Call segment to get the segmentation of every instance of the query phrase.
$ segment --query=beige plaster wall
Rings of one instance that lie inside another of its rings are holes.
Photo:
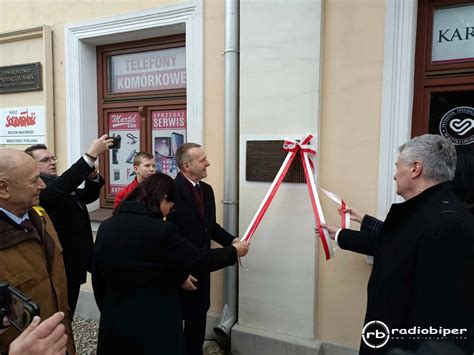
[[[324,4],[321,124],[320,169],[320,183],[322,187],[340,194],[349,205],[372,214],[376,211],[378,175],[378,165],[384,31],[385,1],[381,0],[352,1],[348,0],[326,0]],[[320,252],[318,269],[317,328],[317,338],[358,348],[366,305],[366,287],[371,268],[364,256],[339,249],[335,253],[335,259],[327,263]],[[340,225],[340,218],[337,212],[337,206],[325,197],[321,197],[326,219]]]
[[[42,0],[0,0],[0,33],[39,26],[45,24],[51,26],[53,39],[54,96],[55,118],[55,140],[59,171],[66,169],[67,153],[66,130],[66,92],[64,60],[65,56],[64,33],[64,25],[125,13],[134,12],[162,6],[191,2],[191,0],[81,0],[58,0],[54,1]],[[220,0],[203,0],[204,26],[204,86],[205,90],[204,101],[204,144],[212,165],[207,180],[214,187],[216,198],[217,220],[222,221],[223,180],[223,89],[224,13],[224,2]],[[213,274],[212,310],[221,311],[222,307],[222,273]]]
[[[224,24],[224,1],[218,0],[204,0],[203,4],[204,20],[204,90],[204,140],[203,144],[211,164],[206,181],[212,185],[215,193],[217,220],[222,226],[223,216],[223,206],[221,202],[223,200],[224,156],[223,148],[224,144]],[[223,305],[223,271],[211,273],[211,311],[221,313]]]

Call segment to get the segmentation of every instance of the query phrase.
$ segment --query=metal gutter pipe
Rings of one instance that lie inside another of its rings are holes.
[[[238,236],[238,198],[239,176],[239,56],[239,0],[225,0],[225,39],[224,62],[225,69],[224,86],[224,208],[224,227],[229,233]],[[229,337],[231,329],[237,319],[237,265],[224,269],[224,305],[221,317],[213,331],[220,337]]]

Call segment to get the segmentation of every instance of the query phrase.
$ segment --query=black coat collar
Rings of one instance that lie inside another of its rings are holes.
[[[452,181],[446,181],[430,187],[419,194],[401,203],[393,204],[393,208],[398,209],[406,209],[411,210],[419,208],[425,205],[425,203],[439,199],[444,199],[448,197],[454,197],[452,190]]]
[[[158,216],[153,213],[148,207],[141,203],[133,201],[123,201],[119,207],[117,212],[118,214],[123,213],[132,213],[139,214],[148,215],[155,218],[161,218],[161,216]]]
[[[384,228],[390,225],[399,223],[400,220],[404,220],[411,216],[419,215],[419,213],[424,211],[428,208],[431,209],[437,206],[445,208],[450,205],[460,205],[461,203],[457,197],[452,191],[452,181],[447,181],[433,186],[425,190],[419,194],[401,203],[396,203],[392,205],[384,222]]]

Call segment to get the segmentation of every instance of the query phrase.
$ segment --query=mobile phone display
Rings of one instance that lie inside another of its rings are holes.
[[[170,154],[170,137],[155,137],[155,155],[165,156],[169,156]]]
[[[16,288],[12,287],[6,282],[0,281],[0,321],[5,316],[7,316],[10,324],[21,332],[30,324],[33,319],[33,317],[40,314],[39,307],[37,303],[33,301],[18,290]]]
[[[10,309],[9,320],[11,324],[13,324],[18,330],[18,328],[23,329],[25,324],[23,317],[24,311],[24,306],[22,301],[17,295],[10,293],[10,300],[9,311]]]
[[[172,156],[176,156],[176,153],[178,149],[184,142],[184,135],[179,133],[173,132],[171,134],[171,150]]]
[[[30,299],[18,290],[12,287],[9,287],[9,307],[8,317],[9,321],[17,330],[22,331],[30,324],[34,316],[39,315],[39,308],[38,304]]]

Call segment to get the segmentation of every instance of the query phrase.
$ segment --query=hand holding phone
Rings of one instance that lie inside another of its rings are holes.
[[[3,319],[5,315],[8,319],[8,322],[21,332],[30,324],[33,319],[33,317],[40,314],[39,305],[14,287],[9,286],[8,282],[0,282],[0,318]]]
[[[121,137],[119,133],[116,137],[114,133],[112,137],[108,136],[110,137],[108,138],[113,140],[113,143],[110,147],[109,145],[109,149],[120,149],[121,147]]]

